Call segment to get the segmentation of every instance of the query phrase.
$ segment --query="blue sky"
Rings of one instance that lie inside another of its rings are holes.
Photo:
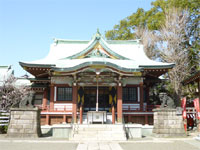
[[[25,72],[18,64],[19,61],[32,61],[44,58],[48,54],[50,45],[53,41],[53,38],[58,38],[80,40],[89,40],[99,27],[100,32],[104,35],[105,31],[112,29],[114,25],[119,23],[119,21],[135,12],[138,8],[142,8],[146,10],[150,9],[152,0],[0,0],[0,65],[12,65],[16,76],[21,76],[25,74]]]

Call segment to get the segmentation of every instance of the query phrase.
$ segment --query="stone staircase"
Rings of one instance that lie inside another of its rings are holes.
[[[70,139],[70,140],[79,141],[123,141],[127,140],[125,132],[122,124],[114,124],[116,125],[108,124],[93,124],[85,125],[75,124],[77,125],[73,125],[73,129],[71,138]]]

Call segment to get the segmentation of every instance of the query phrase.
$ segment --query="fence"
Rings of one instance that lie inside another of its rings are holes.
[[[0,110],[0,127],[4,126],[8,126],[9,121],[10,117],[10,113],[2,110]]]

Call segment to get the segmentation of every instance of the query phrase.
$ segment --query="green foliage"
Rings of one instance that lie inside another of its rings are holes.
[[[8,126],[0,126],[0,134],[6,134],[8,129]]]
[[[159,30],[162,25],[164,24],[165,18],[165,14],[168,9],[172,7],[175,7],[184,9],[188,9],[193,22],[197,22],[194,24],[198,25],[199,21],[200,1],[198,0],[155,0],[157,1],[151,3],[152,7],[150,10],[146,11],[144,9],[140,8],[134,13],[126,18],[120,21],[119,24],[115,25],[113,29],[111,30],[106,31],[105,35],[107,39],[112,40],[127,40],[134,39],[135,37],[134,32],[136,27],[146,27],[150,30]]]
[[[187,10],[189,16],[189,20],[187,22],[187,30],[185,36],[186,41],[182,44],[184,44],[184,48],[188,50],[189,65],[192,69],[191,68],[191,73],[192,73],[198,69],[200,69],[199,67],[200,59],[200,24],[200,0],[155,0],[155,1],[151,3],[152,7],[150,10],[145,11],[144,9],[140,8],[134,13],[131,15],[120,21],[119,24],[115,25],[113,29],[112,30],[108,30],[105,34],[106,38],[110,40],[131,40],[136,38],[136,33],[135,33],[137,28],[145,28],[156,33],[160,32],[161,28],[164,26],[165,22],[165,17],[172,7],[178,8],[179,9],[183,11]],[[167,84],[168,91],[169,90],[172,94],[174,91],[173,87],[170,82],[165,84]],[[161,59],[159,58],[155,58],[156,60]],[[187,76],[184,77],[187,78]]]

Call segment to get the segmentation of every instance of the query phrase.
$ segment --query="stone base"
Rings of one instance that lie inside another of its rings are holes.
[[[176,111],[177,113],[176,109],[166,108],[158,108],[153,110],[154,112],[154,122],[153,135],[156,137],[181,137],[186,136],[186,131],[185,133],[183,119],[181,114],[177,114]]]
[[[129,139],[140,138],[142,138],[142,125],[140,124],[127,124],[125,125],[126,129],[126,132],[128,136]]]
[[[25,138],[29,137],[34,138],[41,136],[40,119],[40,110],[37,108],[11,108],[10,117],[10,122],[8,128],[7,137],[16,137]]]

